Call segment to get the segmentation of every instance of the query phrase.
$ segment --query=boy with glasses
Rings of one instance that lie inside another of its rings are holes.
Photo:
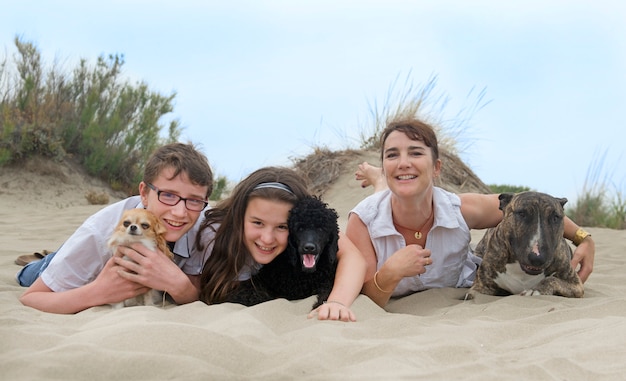
[[[198,300],[199,278],[205,259],[191,253],[199,225],[199,218],[213,189],[213,176],[206,157],[189,144],[173,143],[159,148],[152,154],[145,166],[143,181],[139,185],[139,195],[133,196],[106,207],[90,217],[63,244],[56,253],[47,254],[42,260],[29,263],[17,275],[18,284],[29,287],[19,299],[23,304],[43,311],[57,313],[75,313],[94,306],[116,303],[154,289],[165,291],[178,305]],[[175,257],[174,261],[139,244],[128,247],[120,247],[116,256],[108,250],[107,242],[124,211],[132,208],[145,208],[154,214],[167,229],[165,237]],[[124,260],[123,256],[129,257],[132,261]]]

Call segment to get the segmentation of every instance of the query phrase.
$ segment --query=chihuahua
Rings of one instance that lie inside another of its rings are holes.
[[[161,252],[173,260],[174,256],[170,250],[164,237],[166,230],[165,226],[150,212],[144,209],[137,208],[125,211],[108,242],[109,247],[115,255],[118,246],[129,246],[135,243],[141,243],[147,248],[154,251]],[[151,290],[146,293],[133,298],[130,298],[122,302],[113,304],[113,308],[120,308],[126,306],[145,305],[154,306],[159,304],[164,298],[164,294],[156,290]],[[130,260],[126,255],[125,259]]]

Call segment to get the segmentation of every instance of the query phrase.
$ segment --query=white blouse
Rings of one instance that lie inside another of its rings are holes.
[[[450,287],[470,287],[473,282],[476,270],[482,259],[473,255],[470,245],[470,230],[461,213],[461,199],[455,194],[434,186],[433,194],[434,214],[433,225],[426,238],[426,248],[431,250],[432,264],[426,267],[426,272],[420,275],[402,278],[391,295],[397,297],[431,288]],[[350,213],[354,213],[359,216],[368,229],[377,257],[377,269],[381,268],[388,258],[406,245],[405,239],[395,228],[392,220],[391,199],[391,191],[387,189],[376,193],[361,201]]]

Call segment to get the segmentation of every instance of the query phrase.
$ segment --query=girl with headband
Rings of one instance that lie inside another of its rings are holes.
[[[196,248],[204,253],[206,260],[201,278],[200,300],[208,304],[221,303],[225,301],[228,294],[234,290],[242,280],[246,280],[263,265],[269,263],[285,250],[288,240],[287,220],[289,212],[297,200],[310,195],[304,179],[291,169],[279,167],[266,167],[255,171],[237,185],[230,196],[215,207],[207,210],[197,238]],[[364,258],[348,238],[340,234],[337,272],[333,289],[327,301],[311,313],[309,318],[317,314],[319,320],[332,320],[355,321],[355,316],[349,307],[360,293],[366,269]]]

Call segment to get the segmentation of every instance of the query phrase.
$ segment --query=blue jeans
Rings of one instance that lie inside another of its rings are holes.
[[[56,252],[45,255],[43,259],[35,261],[29,263],[18,272],[16,276],[16,280],[21,286],[28,287],[34,283],[35,281],[48,266],[53,257],[55,256]]]

